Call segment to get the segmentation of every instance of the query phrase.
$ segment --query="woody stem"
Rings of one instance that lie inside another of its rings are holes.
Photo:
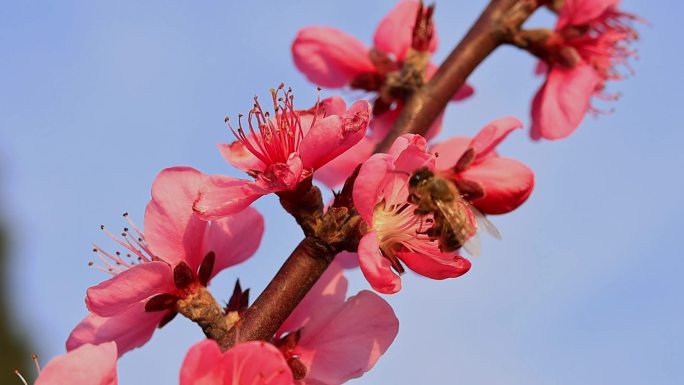
[[[322,241],[313,237],[307,237],[302,240],[254,303],[249,307],[244,316],[219,343],[222,349],[226,350],[237,342],[255,340],[269,340],[292,312],[324,272],[339,251]]]

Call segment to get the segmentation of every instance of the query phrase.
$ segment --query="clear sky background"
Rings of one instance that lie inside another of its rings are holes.
[[[83,1],[42,2],[26,0],[4,2],[0,15],[0,168],[3,219],[8,222],[13,243],[10,276],[2,280],[3,290],[13,298],[15,315],[44,361],[62,352],[70,330],[86,313],[83,300],[85,289],[106,277],[88,266],[92,241],[109,246],[98,226],[124,227],[121,215],[126,210],[141,224],[151,182],[158,171],[172,165],[191,165],[205,172],[239,175],[222,160],[214,145],[233,140],[223,124],[224,117],[248,111],[254,93],[266,98],[268,90],[284,80],[293,87],[302,108],[315,100],[315,89],[293,66],[289,47],[298,29],[307,25],[332,25],[345,30],[369,44],[377,22],[393,5],[394,1],[283,1],[279,2]],[[354,384],[668,384],[684,383],[684,289],[681,241],[684,211],[682,97],[681,17],[684,7],[680,1],[624,1],[624,9],[644,16],[651,24],[641,26],[640,59],[634,63],[636,76],[610,86],[624,95],[619,102],[598,105],[616,113],[586,120],[575,134],[565,141],[533,143],[522,130],[513,134],[500,148],[501,154],[522,160],[535,170],[537,184],[529,201],[512,214],[492,218],[504,236],[501,242],[487,240],[471,271],[459,280],[432,281],[407,273],[401,293],[388,297],[401,322],[398,338],[376,368]],[[478,69],[469,80],[476,88],[476,98],[449,107],[442,135],[472,135],[491,119],[514,114],[527,123],[531,98],[542,80],[533,76],[534,58],[512,48],[501,48]],[[198,327],[179,317],[142,348],[127,354],[118,364],[121,385],[174,384],[186,349],[203,337]],[[255,204],[266,217],[267,228],[263,244],[253,259],[218,276],[211,288],[217,297],[227,298],[236,277],[258,294],[302,235],[271,196]],[[438,1],[436,19],[440,42],[437,59],[443,59],[487,3],[483,1]],[[359,273],[352,273],[350,295],[368,286]],[[541,13],[529,25],[552,25],[551,16]],[[345,91],[349,99],[360,95]]]

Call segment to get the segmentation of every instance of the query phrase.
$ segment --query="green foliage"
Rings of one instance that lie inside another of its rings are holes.
[[[0,384],[20,384],[19,380],[14,373],[17,368],[29,379],[33,379],[37,376],[31,362],[31,353],[28,352],[28,345],[26,336],[21,333],[14,322],[13,315],[13,309],[10,309],[10,302],[8,297],[13,291],[8,286],[7,282],[9,258],[8,250],[9,248],[8,236],[3,225],[0,223]]]

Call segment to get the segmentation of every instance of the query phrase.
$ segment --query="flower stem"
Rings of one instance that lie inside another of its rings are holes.
[[[219,343],[222,349],[226,350],[237,342],[255,340],[270,340],[282,324],[317,281],[332,261],[338,250],[321,240],[313,237],[307,237],[302,240],[255,302],[249,307],[244,316]]]

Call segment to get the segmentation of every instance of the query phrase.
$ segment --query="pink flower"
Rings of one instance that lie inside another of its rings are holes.
[[[292,45],[292,51],[295,65],[312,82],[323,87],[334,88],[348,86],[377,94],[374,110],[377,116],[382,116],[387,111],[400,111],[407,88],[413,87],[405,81],[411,82],[412,77],[402,78],[401,71],[405,61],[410,59],[410,50],[428,53],[434,52],[437,47],[437,38],[431,18],[432,8],[425,8],[416,0],[406,0],[400,2],[382,19],[375,32],[373,42],[373,48],[369,49],[360,41],[344,32],[333,27],[317,26],[307,27],[300,30]],[[428,38],[418,39],[414,31],[418,15],[426,25]],[[454,95],[453,100],[462,100],[472,95],[475,91],[469,85],[465,85]],[[436,65],[427,63],[422,80],[430,79],[437,69]],[[438,124],[432,131],[436,134],[439,129]],[[391,123],[396,119],[396,113]]]
[[[357,101],[348,110],[342,98],[328,98],[308,111],[298,111],[294,109],[291,90],[284,91],[282,87],[273,91],[274,117],[263,111],[258,101],[248,115],[249,132],[245,132],[241,125],[234,133],[238,140],[229,145],[221,145],[220,149],[228,162],[245,171],[256,180],[252,181],[223,176],[212,176],[203,183],[199,196],[193,209],[204,219],[214,219],[241,211],[262,195],[295,189],[300,182],[310,177],[314,172],[352,147],[364,137],[371,111],[367,101]]]
[[[256,341],[239,344],[223,353],[215,341],[207,339],[191,347],[186,356],[182,365],[180,376],[180,385],[293,385],[292,373],[281,353],[272,345],[263,341]]]
[[[303,72],[310,81],[323,87],[334,88],[348,86],[369,91],[379,91],[390,73],[400,70],[404,61],[413,45],[414,29],[418,12],[422,9],[418,1],[406,0],[400,2],[382,19],[375,32],[373,42],[374,47],[370,50],[360,41],[346,33],[333,27],[317,26],[307,27],[300,30],[292,45],[292,51],[295,64],[299,70]],[[427,44],[426,51],[433,52],[437,49],[437,36],[433,31],[431,38]],[[469,86],[465,86],[456,96],[460,99],[470,96],[473,91]],[[431,64],[429,71],[430,76],[435,73],[436,67]]]
[[[138,261],[128,260],[118,253],[111,254],[96,246],[94,250],[102,259],[111,278],[87,290],[86,303],[91,313],[72,332],[67,342],[67,350],[72,350],[86,343],[100,343],[115,340],[120,355],[147,342],[156,328],[162,326],[173,318],[177,301],[208,285],[209,281],[221,270],[244,261],[256,251],[263,233],[263,218],[256,210],[249,208],[236,215],[211,222],[202,221],[193,211],[192,207],[201,186],[207,176],[194,169],[186,167],[174,167],[162,171],[157,177],[152,187],[152,199],[146,209],[144,234],[131,222],[132,231],[126,228],[122,234],[123,240],[110,235]]]
[[[48,363],[41,371],[34,385],[115,385],[118,383],[116,370],[117,352],[116,344],[112,342],[97,345],[85,344],[75,349],[64,355],[55,358]]]
[[[436,166],[438,173],[452,181],[463,196],[482,212],[486,214],[500,214],[510,212],[522,204],[529,196],[534,186],[534,175],[531,169],[517,160],[500,157],[495,150],[499,143],[504,140],[509,133],[516,129],[522,128],[522,123],[516,118],[509,117],[496,120],[485,126],[474,138],[456,137],[447,140],[432,147],[431,151],[437,155]]]
[[[617,69],[620,65],[627,66],[627,59],[636,53],[629,48],[629,44],[637,38],[637,33],[628,25],[638,17],[618,11],[619,0],[565,0],[560,12],[554,34],[548,39],[544,48],[544,58],[549,65],[546,81],[533,100],[531,135],[533,139],[560,139],[569,136],[579,125],[585,115],[591,108],[592,95],[614,100],[615,96],[603,94],[606,81],[619,79],[623,77]]]
[[[416,204],[409,202],[408,179],[413,172],[422,167],[434,168],[434,157],[426,151],[426,142],[423,137],[416,135],[404,135],[396,140],[388,154],[375,154],[363,163],[354,185],[353,198],[355,207],[369,229],[360,241],[358,249],[359,261],[362,272],[375,290],[388,294],[398,292],[402,286],[398,273],[403,273],[402,261],[412,270],[424,276],[434,279],[442,279],[460,276],[469,270],[471,262],[452,252],[442,252],[437,240],[432,239],[426,234],[431,225],[431,217],[415,215]]]
[[[363,291],[345,301],[348,284],[342,273],[342,267],[334,262],[276,333],[276,344],[290,364],[298,384],[305,385],[337,385],[361,376],[371,369],[392,343],[398,332],[398,321],[390,305],[377,295],[369,291]]]

